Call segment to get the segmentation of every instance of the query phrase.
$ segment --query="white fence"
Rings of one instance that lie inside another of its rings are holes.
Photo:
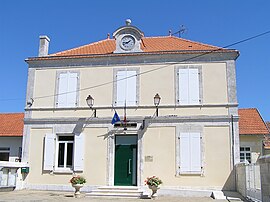
[[[241,163],[236,166],[237,191],[243,196],[248,199],[252,201],[265,202],[270,202],[270,155],[266,156],[264,156],[260,158],[258,162],[255,164],[249,164]]]
[[[22,167],[26,167],[28,166],[26,163],[16,162],[0,161],[0,188],[3,188],[22,189],[24,185],[24,178],[22,174],[21,173],[21,169]]]
[[[16,186],[16,181],[17,171],[16,173],[17,169],[15,168],[2,168],[0,171],[0,187],[11,187],[15,188]]]

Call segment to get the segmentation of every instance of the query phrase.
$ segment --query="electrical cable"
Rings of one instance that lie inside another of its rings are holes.
[[[188,61],[216,52],[217,52],[226,48],[249,41],[256,38],[266,35],[270,33],[270,29],[269,31],[264,32],[245,39],[241,40],[219,48],[207,51],[204,53],[187,58],[177,62],[171,63],[167,65],[163,65],[154,69],[149,70],[130,76],[124,78],[111,81],[110,81],[96,85],[80,89],[79,90],[62,93],[51,95],[49,95],[34,97],[33,100],[41,99],[45,98],[54,97],[61,95],[68,94],[72,93],[79,92],[96,88],[100,87],[114,83],[118,82],[116,81],[121,81],[127,79],[137,76],[142,75],[156,71],[173,65]],[[17,100],[15,99],[0,99],[0,101],[11,100]],[[23,100],[21,99],[16,99],[19,100]]]

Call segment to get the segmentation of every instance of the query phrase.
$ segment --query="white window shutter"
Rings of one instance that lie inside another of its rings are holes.
[[[198,69],[189,69],[189,104],[198,104],[200,103],[199,92],[199,78]]]
[[[179,99],[179,104],[189,104],[189,82],[188,69],[179,69],[179,73],[178,71],[179,77],[179,94],[178,101]]]
[[[190,148],[190,144],[189,133],[180,133],[180,172],[189,172],[190,170],[190,157],[191,153]]]
[[[191,153],[191,171],[194,172],[200,172],[201,170],[202,165],[201,162],[201,138],[200,133],[190,133],[190,137]]]
[[[127,79],[127,94],[126,98],[127,102],[127,106],[134,106],[138,103],[137,102],[136,87],[137,79],[135,75],[136,75],[136,71],[127,71],[127,77],[131,77]]]
[[[59,82],[58,99],[57,106],[60,107],[65,107],[67,104],[67,94],[66,94],[68,91],[68,77],[67,73],[61,73],[59,76]]]
[[[77,104],[77,89],[78,77],[77,73],[69,73],[68,76],[69,74],[68,81],[68,91],[69,93],[67,95],[67,106],[70,107],[75,107]]]
[[[53,134],[47,134],[45,135],[45,139],[44,158],[43,169],[45,170],[49,170],[49,171],[53,170],[54,166],[55,147],[55,135]]]
[[[74,140],[74,171],[83,171],[84,163],[84,134],[80,133],[82,134],[75,134],[74,137],[75,137]]]
[[[125,105],[126,95],[126,71],[118,71],[117,74],[117,96],[116,103],[117,101],[116,105],[119,106],[123,106]]]

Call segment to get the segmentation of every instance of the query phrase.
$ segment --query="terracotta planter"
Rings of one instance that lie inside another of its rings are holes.
[[[152,185],[148,185],[149,189],[153,190],[152,191],[151,198],[156,199],[157,197],[157,191],[159,188],[159,187]]]
[[[77,198],[81,197],[80,196],[80,188],[84,187],[83,186],[83,184],[72,184],[72,187],[76,188],[75,189],[74,197],[75,196]]]

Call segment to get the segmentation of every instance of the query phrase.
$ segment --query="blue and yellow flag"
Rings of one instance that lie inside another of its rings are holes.
[[[111,124],[115,124],[116,122],[120,121],[120,119],[116,111],[115,112],[115,113],[112,119]]]

